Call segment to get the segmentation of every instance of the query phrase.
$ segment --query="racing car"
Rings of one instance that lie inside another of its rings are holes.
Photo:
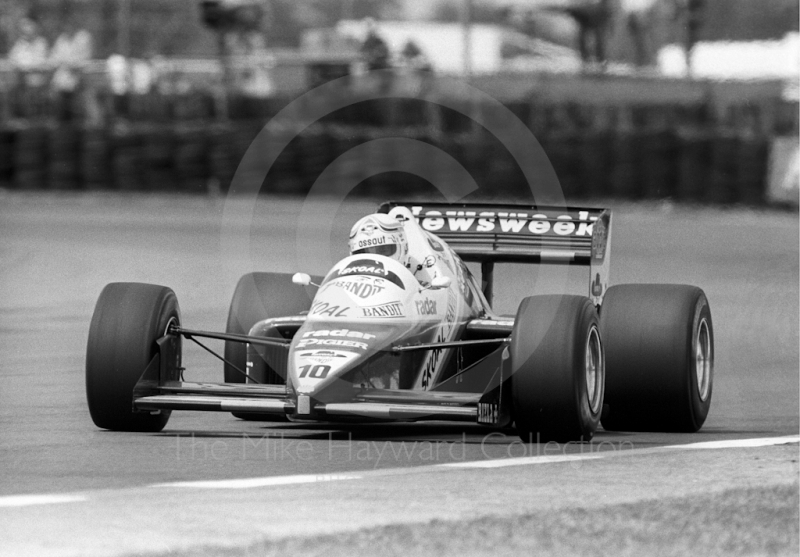
[[[387,202],[354,227],[350,240],[351,252],[322,277],[253,271],[240,279],[232,298],[225,333],[185,328],[174,291],[166,287],[139,283],[110,283],[102,291],[91,320],[86,357],[86,391],[91,418],[99,428],[123,431],[161,431],[174,410],[229,412],[240,419],[315,422],[374,422],[437,420],[481,424],[489,428],[514,428],[525,442],[590,441],[600,425],[610,431],[699,431],[708,414],[712,391],[714,350],[712,321],[707,297],[700,288],[685,285],[633,284],[609,286],[611,210],[591,208],[479,204],[407,203]],[[492,308],[494,269],[496,263],[585,266],[588,270],[586,295],[532,294],[521,299],[515,315],[498,315]],[[186,382],[181,355],[184,341],[193,341],[223,361],[223,382]],[[224,354],[218,354],[202,343],[205,338],[225,341]],[[474,277],[467,263],[480,264],[480,278]]]

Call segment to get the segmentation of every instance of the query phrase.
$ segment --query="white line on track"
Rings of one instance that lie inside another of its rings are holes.
[[[32,495],[20,495],[0,497],[0,508],[5,507],[19,507],[36,505],[55,504],[63,503],[82,502],[88,500],[88,496],[80,494],[34,494]]]
[[[744,448],[749,448],[800,443],[800,434],[791,436],[714,441],[629,450],[556,455],[550,455],[449,463],[427,466],[367,471],[358,473],[313,474],[220,480],[176,482],[153,484],[146,487],[159,488],[228,489],[241,489],[288,485],[354,480],[377,476],[390,476],[439,471],[450,469],[482,469],[602,459],[627,455],[632,456],[672,451]],[[34,495],[0,496],[0,508],[87,501],[90,497],[86,494],[38,494]]]
[[[600,459],[605,457],[602,453],[593,453],[591,454],[544,455],[544,456],[523,457],[502,459],[494,459],[479,461],[458,462],[441,464],[435,466],[451,468],[496,468],[512,466],[555,463]]]
[[[800,442],[800,436],[790,436],[788,437],[760,438],[716,441],[703,442],[664,447],[664,449],[682,449],[686,450],[703,449],[745,448],[769,446]]]
[[[361,479],[363,475],[349,474],[320,474],[318,475],[302,475],[280,476],[212,481],[197,481],[154,484],[148,487],[160,488],[169,487],[216,489],[242,489],[284,485],[327,482],[345,480]]]

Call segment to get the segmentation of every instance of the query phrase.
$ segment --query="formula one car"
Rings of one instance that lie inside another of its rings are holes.
[[[127,431],[158,431],[165,427],[172,410],[223,411],[244,419],[338,422],[443,420],[479,423],[494,428],[514,426],[524,441],[590,441],[602,420],[604,430],[697,432],[707,418],[712,392],[714,348],[710,307],[702,290],[693,286],[648,284],[608,286],[612,213],[602,209],[456,204],[400,204],[387,201],[351,242],[352,254],[338,262],[321,280],[308,275],[255,272],[243,276],[235,289],[225,333],[192,330],[183,326],[175,293],[167,287],[136,283],[111,283],[101,292],[90,327],[86,363],[87,398],[92,419],[99,428]],[[588,295],[535,295],[523,298],[515,316],[499,316],[492,310],[493,272],[495,262],[583,265],[589,268]],[[192,340],[224,361],[224,383],[186,382],[181,362],[183,339]],[[400,259],[382,243],[397,241],[402,234],[410,258]],[[205,338],[225,340],[224,355],[216,354],[198,340]],[[465,262],[480,262],[480,282],[473,277]]]

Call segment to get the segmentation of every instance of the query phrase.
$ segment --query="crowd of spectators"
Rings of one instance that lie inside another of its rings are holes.
[[[27,17],[20,20],[18,27],[18,35],[12,44],[7,55],[6,76],[4,89],[25,100],[26,111],[36,114],[41,111],[43,104],[56,105],[56,115],[62,119],[72,118],[80,105],[86,105],[79,99],[83,84],[83,66],[91,60],[93,51],[91,34],[80,26],[74,17],[66,18],[62,29],[51,46],[34,19]],[[4,103],[4,110],[8,110],[9,103]]]

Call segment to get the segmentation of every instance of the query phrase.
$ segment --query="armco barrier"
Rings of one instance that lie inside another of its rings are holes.
[[[0,128],[0,186],[21,189],[110,189],[204,193],[210,188],[227,191],[240,161],[262,128],[257,124],[236,123],[161,125],[138,123],[105,127],[33,125]],[[539,140],[557,172],[566,198],[611,197],[626,199],[648,199],[671,198],[689,202],[758,204],[766,202],[769,138],[751,133],[695,131],[614,131],[577,129],[539,134]],[[515,160],[495,137],[480,128],[454,133],[429,135],[426,128],[387,129],[332,125],[311,127],[298,134],[291,130],[279,131],[258,144],[265,156],[276,156],[265,183],[271,193],[304,194],[336,158],[363,143],[383,137],[404,136],[433,144],[461,163],[480,186],[493,196],[525,195],[528,190],[525,179]],[[402,154],[380,142],[372,144],[361,158],[336,167],[337,179],[353,185],[364,182],[353,194],[397,195],[426,190],[425,182],[395,171],[365,180],[379,168],[408,168],[435,164],[434,160],[405,161]],[[246,183],[262,179],[263,168],[239,176]]]

